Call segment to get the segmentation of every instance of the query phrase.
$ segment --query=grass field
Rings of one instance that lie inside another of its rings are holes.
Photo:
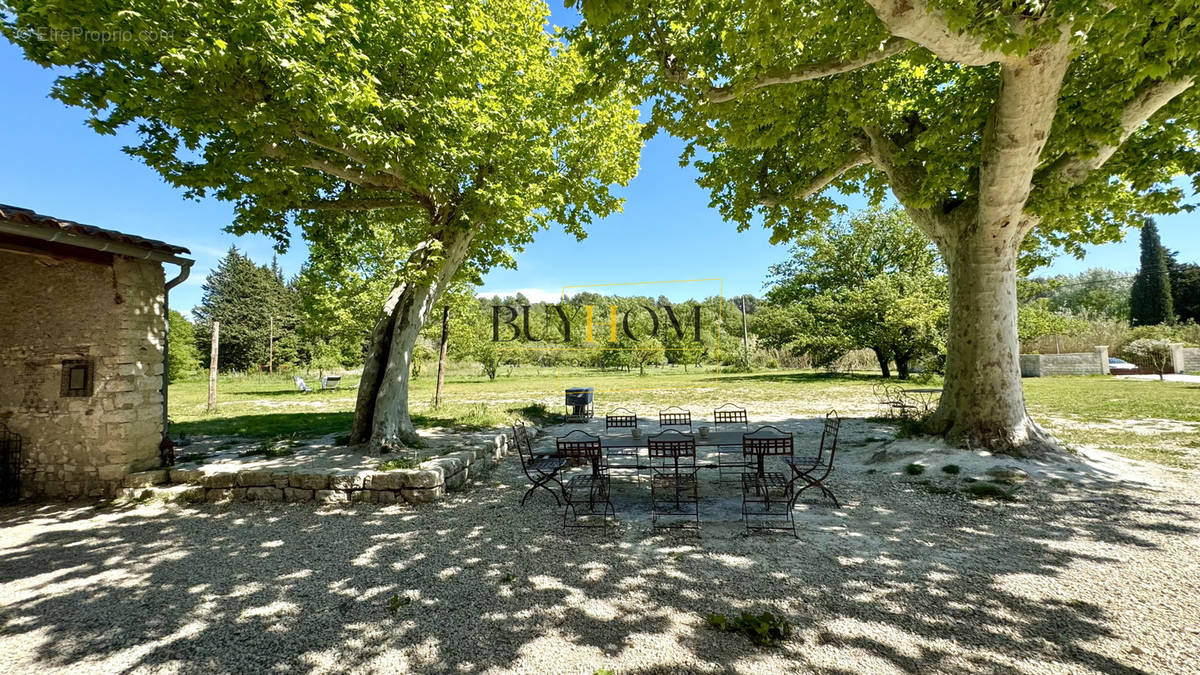
[[[540,403],[552,411],[561,411],[562,391],[567,386],[595,386],[597,413],[622,406],[646,415],[675,404],[699,413],[729,402],[738,402],[759,413],[796,413],[816,415],[834,407],[852,416],[875,414],[872,385],[882,380],[871,374],[832,374],[810,371],[766,371],[732,374],[705,369],[658,368],[641,377],[634,373],[519,368],[492,381],[469,372],[453,372],[447,377],[442,406],[432,409],[434,378],[428,374],[414,380],[411,396],[413,420],[419,426],[479,428],[501,425],[518,416],[537,417]],[[1188,468],[1200,451],[1200,384],[1120,379],[1100,376],[1026,379],[1024,385],[1030,413],[1067,444],[1094,445],[1129,457]],[[175,433],[266,438],[285,436],[309,437],[349,431],[358,376],[345,375],[340,390],[300,394],[289,375],[222,376],[218,386],[218,412],[206,414],[207,379],[198,378],[172,384],[169,409]],[[936,377],[927,382],[903,386],[938,387],[941,382]]]

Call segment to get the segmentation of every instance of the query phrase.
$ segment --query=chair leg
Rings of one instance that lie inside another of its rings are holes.
[[[825,486],[823,480],[817,480],[807,476],[800,476],[807,483],[803,487],[796,491],[793,502],[797,500],[802,492],[807,489],[814,487],[818,488],[825,497],[827,497],[834,503],[835,507],[840,508],[840,503],[830,489]]]
[[[550,493],[556,502],[556,506],[562,505],[558,495],[547,483],[551,481],[557,482],[562,489],[561,482],[556,479],[553,475],[543,475],[542,480],[533,480],[533,485],[527,490],[522,499],[521,504],[523,507],[527,500],[536,489],[540,487]]]

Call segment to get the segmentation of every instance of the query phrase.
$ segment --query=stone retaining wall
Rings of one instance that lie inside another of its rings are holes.
[[[1020,364],[1022,377],[1037,377],[1067,375],[1090,375],[1109,374],[1108,353],[1108,346],[1099,346],[1091,353],[1050,354],[1020,354]]]
[[[482,474],[511,451],[507,436],[499,433],[482,447],[453,452],[422,462],[417,468],[386,471],[361,471],[342,469],[311,469],[277,470],[254,468],[233,471],[199,468],[173,468],[130,474],[125,479],[125,496],[132,498],[149,497],[169,486],[173,486],[172,497],[188,502],[248,501],[253,502],[304,502],[392,504],[402,502],[416,504],[438,501],[449,491],[463,487],[470,478]]]

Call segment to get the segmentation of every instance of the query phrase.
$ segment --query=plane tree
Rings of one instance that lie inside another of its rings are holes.
[[[687,141],[682,160],[694,162],[720,213],[743,229],[760,218],[777,242],[790,241],[842,209],[838,194],[860,193],[877,203],[892,195],[942,254],[949,277],[950,314],[945,390],[928,428],[958,441],[1018,455],[1037,455],[1057,445],[1027,414],[1020,382],[1016,289],[1017,273],[1061,249],[1078,253],[1086,243],[1116,240],[1145,214],[1180,210],[1184,196],[1174,177],[1199,174],[1200,97],[1193,86],[1200,66],[1200,8],[1193,2],[1112,2],[1108,0],[857,0],[752,2],[745,0],[580,0],[585,20],[576,40],[608,76],[601,84],[623,82],[654,103],[649,134],[661,128]]]
[[[465,261],[481,270],[513,262],[512,252],[527,243],[538,229],[557,223],[581,238],[589,221],[620,209],[609,187],[632,178],[640,147],[636,109],[618,89],[593,98],[579,85],[588,79],[582,58],[545,25],[549,11],[543,1],[491,0],[485,4],[426,0],[342,0],[338,2],[225,2],[218,0],[134,0],[122,3],[3,0],[3,33],[35,63],[62,69],[51,94],[90,113],[90,125],[103,134],[131,127],[137,138],[126,150],[192,197],[213,196],[236,204],[232,231],[270,234],[285,248],[295,228],[337,241],[373,235],[380,219],[330,218],[328,214],[382,212],[397,231],[386,233],[408,252],[378,314],[358,396],[352,440],[380,450],[416,441],[407,401],[413,346],[435,303]]]

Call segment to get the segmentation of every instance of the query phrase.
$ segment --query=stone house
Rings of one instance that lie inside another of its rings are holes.
[[[166,318],[168,290],[185,280],[193,261],[179,256],[190,253],[182,247],[38,214],[29,210],[0,204],[0,424],[21,437],[20,496],[61,498],[114,495],[127,473],[159,467],[161,443],[166,439]],[[167,282],[164,263],[179,267]]]

